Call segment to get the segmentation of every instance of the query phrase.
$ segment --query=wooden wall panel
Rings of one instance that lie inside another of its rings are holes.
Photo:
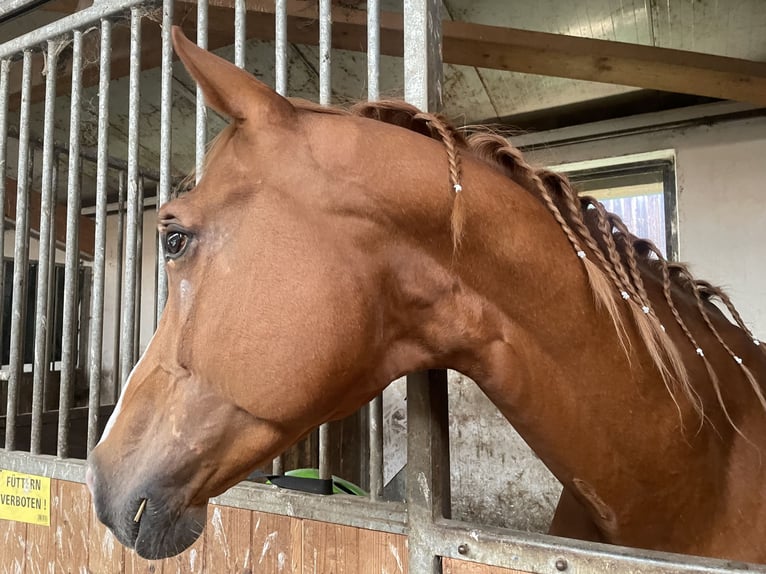
[[[206,572],[215,572],[212,570],[208,571],[205,567],[206,550],[205,547],[205,537],[204,534],[196,540],[194,544],[181,554],[164,560],[162,574],[202,574]]]
[[[377,531],[361,529],[359,533],[360,563],[359,574],[379,574],[383,572],[391,574],[407,574],[408,570],[407,565],[408,553],[407,536],[398,535]]]
[[[23,573],[26,565],[26,558],[25,545],[27,537],[27,524],[4,520],[0,520],[0,557],[0,574],[14,574]]]
[[[149,561],[138,556],[133,550],[122,547],[124,548],[124,574],[163,574],[163,561]],[[123,574],[120,572],[115,570],[115,574]]]
[[[302,527],[303,521],[279,515],[257,512],[252,512],[252,535],[250,565],[251,571],[266,574],[301,573],[303,566],[303,556],[302,552],[303,536]]]
[[[52,480],[51,488],[57,488],[59,495],[59,500],[53,547],[56,555],[56,572],[81,572],[87,569],[88,563],[89,535],[91,504],[90,496],[87,490],[80,484],[64,481],[56,481],[55,487]]]
[[[90,533],[89,537],[88,560],[89,572],[94,574],[112,572],[121,573],[125,571],[124,546],[116,540],[114,536],[97,518],[95,512],[91,510]]]
[[[493,566],[489,566],[461,560],[457,560],[449,558],[444,558],[442,562],[443,574],[531,574],[529,573],[514,569]]]
[[[205,543],[205,571],[210,572],[242,572],[251,566],[252,522],[252,512],[245,510],[222,506],[211,506],[208,510],[208,518],[204,533]]]
[[[359,529],[350,527],[308,520],[303,520],[303,574],[312,574],[320,572],[331,572],[335,574],[359,574]]]
[[[220,574],[224,573],[293,574],[331,573],[336,574],[407,574],[407,539],[403,536],[222,506],[210,506],[205,532],[193,546],[179,556],[160,561],[150,561],[140,558],[134,551],[124,548],[96,518],[89,493],[84,484],[51,480],[51,527],[45,527],[0,520],[0,574],[48,574],[52,573],[105,574]],[[507,574],[513,571],[454,570],[451,574]]]
[[[56,560],[55,537],[61,499],[57,480],[51,479],[50,484],[50,508],[50,526],[27,525],[26,556],[27,561],[26,568],[26,574],[48,574],[56,571]]]

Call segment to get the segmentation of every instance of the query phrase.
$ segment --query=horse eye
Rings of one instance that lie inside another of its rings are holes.
[[[180,231],[170,231],[164,235],[164,246],[165,256],[170,259],[176,258],[183,254],[188,244],[188,235]]]

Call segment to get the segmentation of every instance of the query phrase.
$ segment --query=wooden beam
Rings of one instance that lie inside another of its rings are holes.
[[[446,63],[600,82],[739,101],[766,106],[766,63],[671,49],[454,21],[443,21],[443,58]],[[333,47],[353,51],[366,51],[366,12],[352,8],[333,7]],[[288,0],[288,38],[290,42],[314,45],[318,43],[317,5],[309,0]],[[381,52],[386,55],[403,56],[403,24],[401,14],[382,12],[381,17]],[[247,0],[248,12],[269,16],[268,21],[248,15],[248,35],[271,40],[274,35],[273,18],[274,4]],[[232,34],[233,0],[209,0],[211,25],[219,35]],[[195,18],[196,0],[179,0],[176,6],[188,6],[188,17]],[[251,20],[258,27],[251,33]]]
[[[766,105],[766,63],[646,46],[461,22],[443,21],[443,56],[446,63],[624,85]],[[333,6],[333,47],[362,52],[366,50],[366,11],[341,6]],[[288,41],[299,44],[318,45],[317,4],[310,0],[288,0]],[[209,0],[209,48],[216,49],[233,43],[233,0]],[[274,3],[257,0],[247,0],[247,38],[274,39]],[[393,56],[403,56],[403,24],[401,14],[384,12],[380,14],[381,32],[381,53]],[[161,50],[157,23],[144,21],[141,67],[148,69],[159,66]],[[123,26],[116,26],[114,32],[112,74],[114,78],[127,75],[129,65],[128,30]],[[174,18],[192,38],[196,33],[196,0],[177,0]],[[59,71],[59,93],[68,91],[69,69],[65,63]],[[42,75],[34,74],[33,100],[41,100],[44,89]],[[87,67],[83,79],[85,87],[98,82],[96,67]]]
[[[90,218],[80,215],[79,222],[79,249],[82,256],[92,259],[94,254],[95,222]],[[55,233],[57,247],[64,248],[66,240],[67,216],[66,206],[57,204],[55,208]],[[6,177],[6,200],[3,211],[5,219],[13,223],[16,217],[16,180]],[[41,194],[30,190],[29,205],[29,215],[30,229],[34,234],[39,235],[39,229],[41,206]]]

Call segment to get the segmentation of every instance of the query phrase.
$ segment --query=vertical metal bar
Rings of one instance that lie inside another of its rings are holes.
[[[52,386],[50,382],[53,369],[55,346],[56,325],[57,319],[56,306],[59,302],[56,296],[56,263],[57,245],[55,229],[56,220],[55,216],[56,210],[60,156],[57,152],[54,156],[51,177],[52,181],[52,208],[49,214],[49,224],[50,232],[49,251],[52,255],[49,259],[48,276],[48,296],[46,316],[48,327],[45,361],[46,365],[43,382],[43,411],[47,411],[49,403],[48,394]]]
[[[319,0],[319,73],[320,87],[319,102],[323,105],[329,105],[331,101],[331,73],[332,25],[332,11],[331,0]]]
[[[46,78],[41,185],[41,204],[39,230],[39,248],[36,296],[33,383],[30,452],[38,455],[41,451],[42,419],[45,374],[48,367],[46,361],[47,357],[48,331],[50,325],[47,321],[49,295],[48,291],[49,285],[50,257],[55,258],[55,252],[51,253],[51,211],[54,211],[53,183],[52,179],[54,158],[53,142],[56,83],[57,56],[59,43],[55,41],[49,41],[47,46],[46,61]]]
[[[89,386],[87,451],[91,452],[98,440],[98,431],[102,370],[103,325],[106,252],[108,155],[110,75],[111,71],[111,22],[105,19],[101,23],[99,85],[98,145],[96,169],[96,204],[94,250],[91,310],[91,323],[88,360]]]
[[[172,181],[171,176],[171,144],[172,132],[171,128],[172,104],[173,53],[171,35],[170,35],[173,22],[173,12],[174,0],[164,0],[163,5],[162,38],[161,91],[160,114],[160,176],[157,193],[157,209],[169,201]],[[167,300],[167,281],[162,254],[162,247],[157,237],[157,276],[156,321],[158,322]]]
[[[69,418],[73,392],[76,362],[75,355],[77,324],[77,288],[79,276],[79,247],[78,243],[80,208],[80,131],[82,56],[82,31],[74,31],[72,48],[72,78],[70,108],[69,145],[67,195],[67,213],[64,292],[61,379],[59,402],[57,457],[64,458],[68,456],[68,442]]]
[[[286,4],[287,0],[276,0],[275,11],[275,69],[276,91],[283,96],[287,96],[287,8]]]
[[[234,39],[235,53],[235,65],[241,68],[245,68],[245,53],[246,31],[246,7],[245,0],[235,0],[235,18],[234,27],[235,35]]]
[[[144,219],[144,178],[139,176],[138,185],[138,210],[136,246],[137,259],[136,268],[135,312],[134,349],[134,363],[138,360],[140,353],[142,310],[143,276],[143,241]]]
[[[207,133],[207,113],[201,88],[198,85],[196,89],[196,144],[195,167],[195,181],[198,182],[203,173]],[[208,30],[208,0],[197,0],[197,45],[203,48],[207,49]]]
[[[122,318],[120,370],[121,384],[125,384],[134,364],[134,348],[136,271],[138,263],[137,242],[139,208],[138,203],[138,173],[139,90],[141,41],[141,11],[135,7],[131,11],[130,35],[131,39],[130,53],[128,141],[127,192],[127,213],[125,246],[124,279],[122,298]]]
[[[379,74],[380,52],[380,25],[379,21],[380,13],[380,7],[379,0],[367,0],[367,29],[368,39],[367,62],[368,92],[368,100],[379,100]]]
[[[369,451],[370,455],[369,468],[369,486],[370,496],[372,500],[382,499],[384,486],[383,428],[383,405],[382,396],[378,396],[369,403]],[[367,58],[368,100],[379,100],[380,27],[379,23],[380,9],[379,0],[367,0],[367,37],[368,41]]]
[[[8,104],[9,80],[10,63],[9,60],[1,60],[0,63],[0,206],[4,206],[6,202],[7,150]],[[4,258],[5,240],[5,217],[0,217],[0,296],[4,297],[5,291],[5,262]],[[3,341],[3,319],[4,305],[0,305],[0,341]],[[2,351],[0,351],[0,363],[2,358]]]
[[[406,486],[409,528],[409,567],[411,571],[426,574],[437,574],[440,570],[439,561],[429,537],[429,530],[439,516],[449,517],[450,508],[450,494],[447,376],[446,371],[431,371],[407,376],[408,427],[408,448]],[[441,0],[403,0],[405,100],[425,111],[439,111],[442,101],[441,20]]]
[[[276,0],[275,8],[275,89],[280,95],[287,96],[287,11],[286,0]],[[276,475],[280,475],[284,473],[284,454],[273,459],[272,466],[272,473]]]
[[[331,55],[332,25],[331,0],[319,0],[319,81],[320,85],[319,102],[323,105],[329,105],[331,101]],[[329,424],[322,424],[319,429],[319,478],[325,480],[332,478],[329,458]]]
[[[125,173],[121,171],[118,176],[118,205],[116,239],[117,243],[116,250],[116,280],[114,301],[116,302],[114,329],[113,365],[114,397],[115,404],[121,391],[122,376],[121,371],[121,329],[123,281],[125,230]]]
[[[441,54],[441,0],[404,0],[403,19],[405,23],[404,34],[404,64],[405,100],[425,111],[440,111],[442,104],[442,92],[443,76]]]
[[[407,377],[407,447],[406,494],[409,528],[409,571],[427,574],[437,574],[441,572],[438,559],[429,536],[436,519],[449,517],[450,509],[449,436],[448,413],[447,375],[443,369],[416,373]]]
[[[28,207],[29,191],[28,187],[29,123],[32,52],[26,50],[23,55],[21,98],[19,121],[19,132],[15,237],[14,248],[14,264],[10,346],[9,374],[7,403],[5,449],[11,450],[15,449],[16,419],[20,381],[23,375],[24,306],[26,297],[26,290],[28,261]]]

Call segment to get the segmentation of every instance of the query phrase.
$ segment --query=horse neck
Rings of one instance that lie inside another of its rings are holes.
[[[495,171],[466,162],[463,181],[466,220],[463,240],[456,254],[444,237],[442,251],[435,251],[430,241],[428,257],[399,275],[405,291],[417,292],[420,303],[427,285],[438,285],[427,317],[417,310],[406,314],[409,320],[406,332],[419,331],[430,347],[430,359],[416,367],[451,367],[464,373],[474,380],[562,481],[577,476],[598,480],[580,469],[585,465],[604,467],[596,461],[620,456],[619,446],[633,444],[637,433],[650,426],[660,442],[675,441],[680,436],[677,410],[655,370],[640,352],[631,363],[616,334],[614,324],[607,314],[598,310],[582,264],[557,222],[539,199]],[[588,440],[593,420],[597,420],[606,439]],[[625,429],[624,418],[629,413],[638,424]],[[443,199],[435,213],[445,214]],[[442,190],[438,191],[440,199],[449,196]],[[656,416],[667,423],[654,424]]]

